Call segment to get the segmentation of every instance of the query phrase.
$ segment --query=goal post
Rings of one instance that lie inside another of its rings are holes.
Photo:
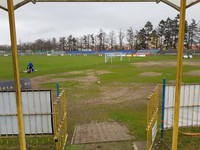
[[[112,64],[113,58],[118,57],[119,57],[121,62],[123,59],[123,53],[121,52],[115,52],[111,53],[105,53],[105,62],[106,64],[109,60]]]

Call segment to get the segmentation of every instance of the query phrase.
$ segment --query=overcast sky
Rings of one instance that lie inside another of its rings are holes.
[[[57,38],[62,37],[66,37],[71,34],[75,37],[82,36],[86,34],[98,34],[100,28],[104,30],[107,34],[112,30],[118,33],[120,29],[124,32],[130,27],[132,27],[134,31],[142,28],[148,20],[153,23],[154,29],[162,19],[166,20],[167,17],[174,18],[179,12],[167,5],[162,3],[157,4],[155,3],[140,3],[40,3],[34,4],[30,3],[20,8],[15,11],[16,26],[17,32],[17,42],[32,42],[39,38],[48,39],[55,37]],[[7,12],[3,10],[0,10],[0,44],[10,44],[10,37],[8,19]],[[192,18],[199,22],[200,20],[200,3],[187,9],[186,19],[190,23]]]

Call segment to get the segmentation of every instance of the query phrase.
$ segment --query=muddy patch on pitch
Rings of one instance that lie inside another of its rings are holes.
[[[184,74],[184,75],[195,76],[200,76],[200,70],[195,70],[185,73]]]
[[[98,81],[98,75],[107,74],[112,73],[112,72],[104,70],[94,70],[90,69],[92,70],[79,71],[75,71],[62,73],[46,75],[45,76],[33,77],[31,80],[32,88],[35,89],[39,89],[41,88],[41,84],[50,83],[62,82],[69,81],[76,81],[82,83],[80,84],[90,85],[90,84]],[[68,75],[74,75],[72,74],[76,75],[80,74],[80,75],[84,74],[84,76],[78,77],[72,77],[66,78],[68,77],[63,77],[61,76]]]
[[[146,72],[139,74],[142,76],[161,76],[162,74],[163,73],[151,72]]]
[[[166,61],[149,61],[147,62],[133,63],[133,65],[138,67],[149,66],[158,66],[162,67],[171,66],[176,66],[176,62],[174,61],[168,61],[170,62]]]
[[[127,101],[139,100],[143,99],[145,101],[141,101],[138,103],[145,103],[146,98],[153,90],[155,86],[153,85],[145,84],[144,83],[142,87],[140,84],[124,84],[117,83],[107,86],[101,86],[100,92],[100,96],[93,98],[90,99],[85,101],[86,104],[108,104],[119,103]]]
[[[183,65],[196,66],[200,66],[200,61],[191,61],[187,60],[189,61],[183,61]]]
[[[153,67],[151,66],[166,67],[173,67],[177,66],[177,62],[175,60],[173,61],[151,61],[136,63],[132,63],[132,65],[139,67],[145,66],[149,66]],[[189,60],[185,60],[184,62],[183,60],[183,65],[198,66],[200,66],[200,62],[195,60],[195,61],[190,60],[189,62]]]
[[[170,80],[169,79],[168,84],[176,84],[176,80]]]

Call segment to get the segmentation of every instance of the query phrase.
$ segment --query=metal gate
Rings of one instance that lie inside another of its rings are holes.
[[[67,131],[67,111],[66,107],[67,107],[66,93],[66,89],[64,87],[61,92],[57,98],[53,103],[53,107],[54,125],[54,140],[56,143],[56,149],[59,150],[63,149],[64,150],[65,148],[68,136]]]
[[[159,105],[159,101],[161,97],[160,94],[160,85],[157,85],[153,92],[150,95],[147,99],[147,130],[146,128],[147,132],[147,150],[151,150],[153,146],[154,141],[158,130],[157,126],[158,122]]]

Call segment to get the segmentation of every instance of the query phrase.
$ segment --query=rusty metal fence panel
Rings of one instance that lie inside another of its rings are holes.
[[[181,86],[181,90],[180,107],[179,123],[179,127],[190,126],[200,126],[200,85],[198,84],[186,84]],[[167,85],[166,87],[165,106],[164,128],[172,128],[173,124],[174,103],[175,99],[175,85]]]
[[[146,128],[147,132],[147,150],[151,150],[153,146],[154,141],[158,130],[157,126],[158,122],[159,105],[159,103],[160,99],[161,101],[160,89],[160,85],[157,85],[153,92],[150,95],[147,99],[147,130]]]

